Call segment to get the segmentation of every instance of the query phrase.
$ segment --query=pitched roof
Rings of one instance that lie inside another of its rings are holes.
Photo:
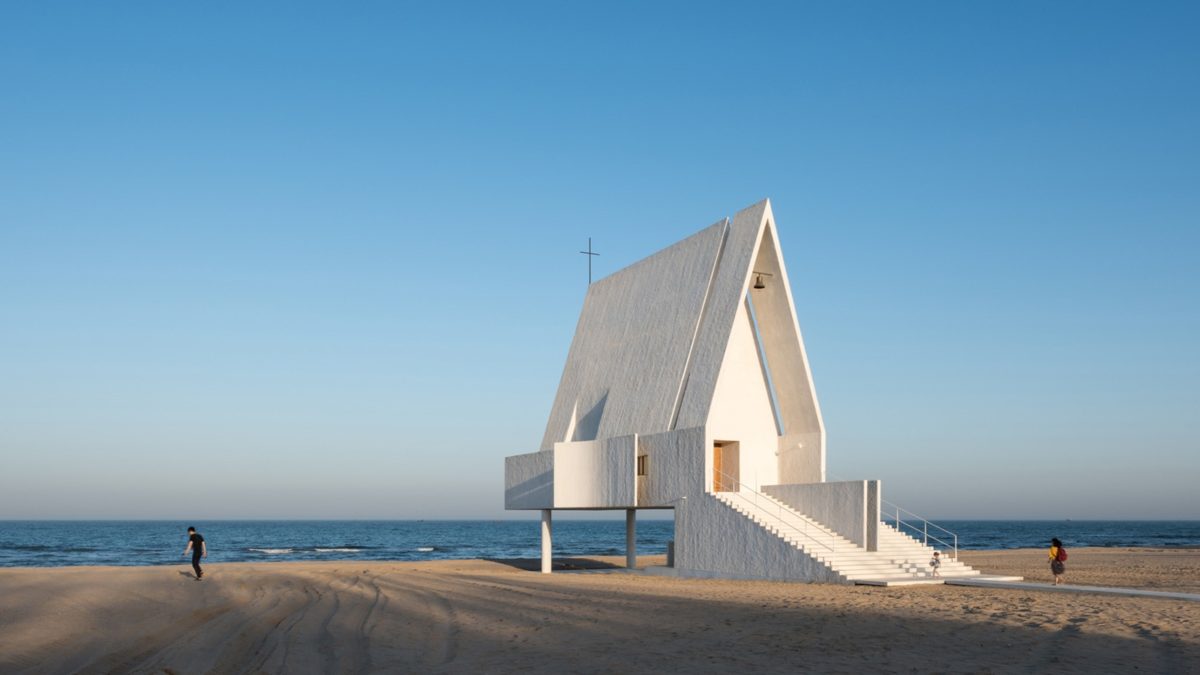
[[[759,320],[770,324],[771,336],[763,335],[765,356],[776,373],[775,386],[785,424],[791,419],[795,429],[819,430],[821,424],[774,228],[769,201],[764,200],[679,242],[590,285],[541,445],[548,450],[557,442],[654,433],[703,425],[706,421],[737,311],[745,298],[755,270],[774,275],[775,280],[754,303],[763,302]]]

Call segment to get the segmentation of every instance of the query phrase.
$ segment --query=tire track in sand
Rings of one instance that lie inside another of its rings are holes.
[[[460,628],[456,610],[450,599],[437,589],[431,587],[430,579],[423,575],[398,574],[386,573],[371,580],[381,593],[379,601],[365,626],[365,633],[370,638],[373,657],[372,666],[379,672],[407,671],[437,669],[453,662],[457,655]]]
[[[237,627],[221,634],[221,640],[212,648],[218,657],[206,672],[221,674],[264,672],[280,672],[286,653],[286,643],[284,638],[312,600],[309,592],[303,585],[290,579],[281,582],[282,593],[269,593],[275,600],[259,610],[260,602],[252,603],[251,609]],[[266,594],[264,587],[259,584],[254,592]],[[280,668],[270,668],[267,663],[278,661]],[[249,661],[245,657],[248,653],[255,656]]]

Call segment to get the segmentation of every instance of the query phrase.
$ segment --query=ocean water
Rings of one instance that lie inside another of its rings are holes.
[[[186,528],[191,524],[206,538],[209,562],[328,560],[378,560],[401,561],[473,558],[535,558],[540,556],[540,520],[462,521],[440,520],[417,521],[0,521],[0,566],[157,565],[179,563],[187,542]],[[554,556],[625,554],[625,521],[584,521],[560,519],[554,521]],[[664,553],[673,533],[673,521],[642,519],[637,526],[638,550],[647,554]]]
[[[540,526],[537,520],[468,521],[422,521],[94,521],[0,521],[0,566],[158,565],[182,563],[188,525],[195,525],[209,544],[208,562],[326,560],[387,560],[402,561],[465,558],[537,558],[540,554]],[[957,533],[960,549],[997,549],[1047,546],[1050,538],[1058,536],[1067,547],[1200,547],[1200,521],[941,521],[941,525]],[[588,521],[559,519],[554,522],[554,556],[561,557],[580,555],[624,555],[625,533],[623,520]],[[638,521],[638,549],[643,554],[664,554],[669,540],[673,539],[673,520],[645,520]]]
[[[1200,547],[1200,521],[1084,521],[998,520],[944,520],[936,523],[958,535],[958,546],[962,549],[1003,549],[1048,547],[1051,537],[1058,537],[1066,547],[1125,547],[1170,548]],[[923,534],[906,525],[902,529],[904,533],[920,539]],[[950,538],[930,527],[928,533],[946,541]],[[939,543],[930,540],[930,545],[941,548]],[[890,519],[884,521],[893,524]]]

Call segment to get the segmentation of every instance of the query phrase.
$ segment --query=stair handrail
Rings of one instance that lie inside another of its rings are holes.
[[[828,545],[814,537],[807,532],[808,526],[807,517],[800,513],[804,527],[803,531],[790,522],[783,518],[782,512],[785,507],[780,501],[747,486],[740,479],[714,467],[715,472],[738,488],[737,490],[725,491],[740,494],[747,490],[753,497],[753,503],[759,511],[775,518],[778,522],[832,553],[835,552],[836,533],[831,533]],[[760,497],[774,507],[778,513],[771,513],[769,509],[763,507],[759,502]],[[712,491],[713,495],[719,495],[721,491],[717,490],[718,485],[714,485]],[[789,508],[788,511],[795,511]]]
[[[946,548],[952,548],[953,552],[952,559],[957,561],[958,553],[958,539],[957,534],[887,500],[881,500],[886,515],[894,514],[896,524],[895,529],[902,534],[901,526],[906,526],[923,535],[923,544],[927,546],[930,539],[939,543]],[[948,542],[934,535],[928,534],[931,526],[952,538],[952,542]],[[922,525],[921,529],[911,522],[904,522],[901,517],[902,513],[907,514],[913,520],[920,521]]]
[[[887,515],[888,510],[894,511],[896,524],[895,528],[898,533],[903,534],[901,526],[907,526],[922,534],[924,545],[928,545],[928,541],[931,539],[945,547],[953,550],[952,560],[957,560],[958,554],[958,539],[957,534],[889,501],[881,499],[881,517]],[[931,526],[951,537],[950,543],[934,535],[929,534],[927,529]],[[901,512],[906,514],[919,521],[924,525],[918,529],[915,524],[903,521],[900,516]],[[827,471],[826,480],[838,481],[842,480]]]

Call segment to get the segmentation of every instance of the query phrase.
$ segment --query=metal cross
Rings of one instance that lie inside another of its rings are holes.
[[[592,282],[592,258],[601,254],[592,251],[592,241],[590,237],[588,239],[588,250],[578,252],[588,256],[588,281],[589,287]]]

